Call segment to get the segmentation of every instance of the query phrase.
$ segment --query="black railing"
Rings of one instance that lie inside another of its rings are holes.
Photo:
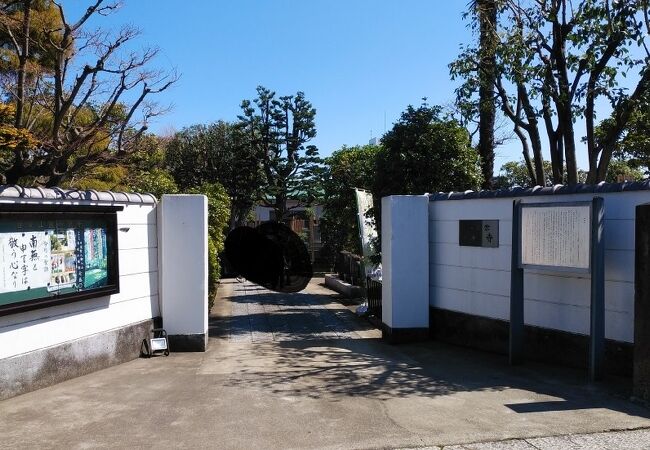
[[[382,285],[381,281],[374,280],[367,276],[366,281],[366,288],[368,304],[368,314],[381,318],[382,306]]]
[[[336,269],[339,279],[356,286],[362,286],[361,256],[346,251],[342,251],[337,255]]]

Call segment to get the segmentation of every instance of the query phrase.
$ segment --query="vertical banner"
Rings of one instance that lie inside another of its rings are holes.
[[[377,232],[375,226],[368,216],[368,212],[373,206],[373,198],[371,193],[362,189],[355,188],[355,195],[357,203],[359,229],[360,233],[360,239],[364,261],[367,262],[369,257],[374,253],[371,247],[372,240],[377,237]],[[373,270],[369,264],[364,264],[366,275]]]

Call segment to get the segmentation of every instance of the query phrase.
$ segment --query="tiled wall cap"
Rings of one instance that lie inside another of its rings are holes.
[[[82,200],[90,201],[113,202],[141,204],[154,204],[158,202],[154,195],[147,193],[130,193],[106,191],[65,189],[55,187],[51,188],[35,187],[25,187],[17,185],[0,185],[0,199],[5,198],[38,199]]]
[[[531,188],[524,188],[520,186],[515,186],[511,188],[489,191],[482,190],[478,192],[469,190],[462,192],[451,192],[447,193],[441,192],[429,196],[431,201],[453,200],[499,198],[550,195],[561,195],[595,193],[605,193],[637,191],[650,190],[650,178],[645,181],[613,183],[601,182],[596,185],[584,184],[577,184],[572,186],[559,184],[544,187],[540,186],[535,186]]]

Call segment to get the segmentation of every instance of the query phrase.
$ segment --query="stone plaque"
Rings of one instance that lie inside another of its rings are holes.
[[[521,204],[521,243],[520,266],[571,269],[582,271],[589,271],[590,265],[591,225],[591,203],[587,202],[566,204]]]
[[[459,246],[490,247],[494,248],[498,247],[499,241],[499,220],[459,220]]]

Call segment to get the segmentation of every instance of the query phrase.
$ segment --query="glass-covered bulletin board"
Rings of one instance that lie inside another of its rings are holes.
[[[76,206],[66,205],[0,204],[0,315],[112,294],[119,292],[119,279],[117,233],[117,212],[123,207]]]

